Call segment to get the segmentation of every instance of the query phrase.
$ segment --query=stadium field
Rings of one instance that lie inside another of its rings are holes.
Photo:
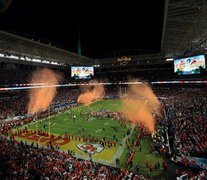
[[[88,117],[87,113],[91,111],[97,111],[101,109],[113,110],[116,111],[120,110],[121,104],[121,100],[101,100],[95,102],[89,106],[79,106],[73,109],[62,112],[53,116],[38,120],[22,127],[22,129],[26,129],[29,130],[29,133],[22,133],[15,136],[16,139],[25,141],[29,143],[34,143],[34,145],[43,146],[47,146],[50,140],[49,137],[38,135],[33,132],[37,129],[45,132],[49,132],[55,136],[52,141],[52,145],[56,146],[57,142],[60,146],[59,149],[66,152],[70,151],[74,151],[78,157],[85,159],[89,158],[89,153],[92,160],[108,165],[116,166],[115,162],[116,158],[120,159],[120,166],[127,168],[126,167],[126,162],[127,158],[128,150],[125,146],[125,136],[128,128],[132,127],[132,124],[124,125],[115,120],[111,118],[106,118],[102,119],[97,117]],[[139,162],[140,167],[140,171],[146,174],[146,168],[145,161],[141,161],[144,159],[149,159],[149,161],[158,162],[158,160],[161,164],[162,159],[153,155],[150,150],[150,143],[149,139],[147,140],[142,140],[142,152],[137,151],[134,158],[133,162],[134,167]],[[82,138],[96,138],[99,142],[92,143],[87,142]],[[107,142],[111,142],[111,146],[106,145],[101,147],[100,142],[104,137]],[[62,137],[66,134],[70,136],[69,140],[66,140]],[[137,132],[133,131],[132,136],[136,136]],[[117,140],[116,144],[112,143]],[[132,170],[136,170],[133,166]]]

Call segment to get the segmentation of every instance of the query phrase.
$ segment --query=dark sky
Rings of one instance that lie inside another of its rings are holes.
[[[81,37],[81,46],[83,55],[96,58],[107,53],[120,50],[135,49],[145,49],[159,52],[160,49],[164,9],[164,0],[129,0],[115,1],[99,0],[97,1],[75,0],[14,0],[11,5],[5,12],[0,13],[0,29],[12,32],[16,32],[30,35],[46,39],[60,45],[70,51],[77,53],[77,48],[78,30],[80,27]]]

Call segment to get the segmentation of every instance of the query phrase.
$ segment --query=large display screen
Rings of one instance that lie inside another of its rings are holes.
[[[198,55],[196,56],[188,57],[174,60],[174,72],[178,74],[179,75],[197,74],[200,74],[200,70],[206,68],[205,61],[205,55]]]
[[[93,75],[94,77],[94,67],[90,66],[72,66],[71,69],[71,77],[78,80],[79,79],[91,79],[92,77]]]

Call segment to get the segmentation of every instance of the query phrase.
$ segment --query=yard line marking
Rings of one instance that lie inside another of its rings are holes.
[[[57,124],[56,123],[52,123],[51,126],[56,126]]]
[[[102,130],[103,129],[99,129],[94,132],[98,133],[102,131]]]
[[[110,124],[107,122],[103,124],[105,125],[103,126],[108,126]]]

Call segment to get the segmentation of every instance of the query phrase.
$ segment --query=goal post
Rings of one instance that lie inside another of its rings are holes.
[[[120,98],[125,98],[127,95],[127,87],[121,87],[120,85],[119,90],[119,94]]]

